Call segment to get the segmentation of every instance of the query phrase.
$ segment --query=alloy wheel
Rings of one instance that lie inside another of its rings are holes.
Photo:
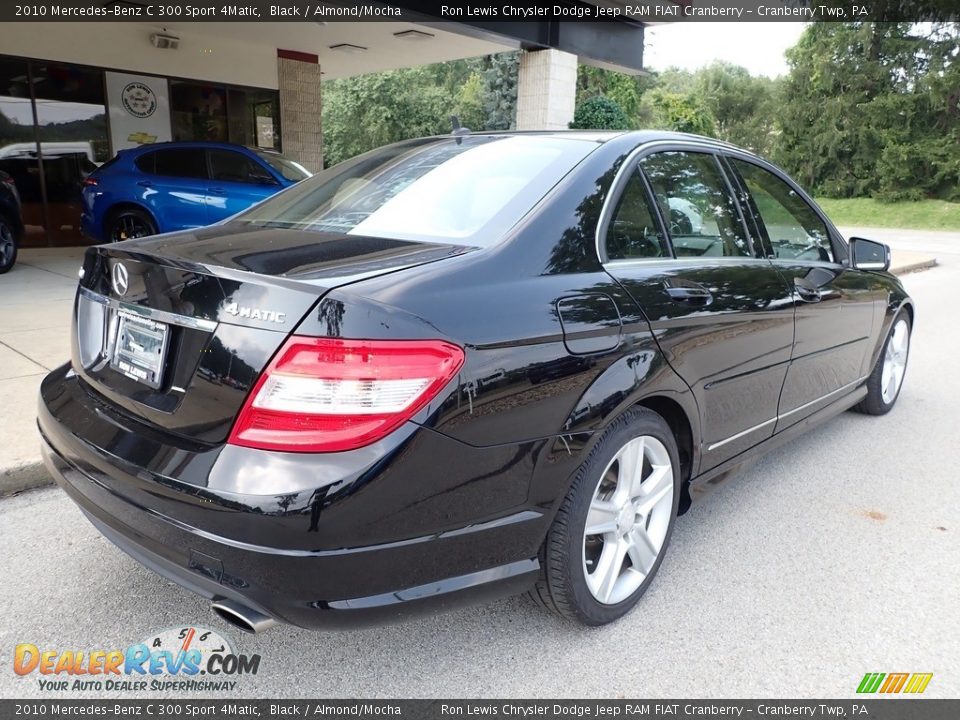
[[[674,498],[674,473],[669,453],[662,442],[651,436],[641,436],[628,441],[607,465],[596,486],[587,516],[583,539],[583,570],[588,588],[596,600],[604,604],[616,604],[625,600],[637,590],[654,567],[669,530]]]
[[[903,318],[896,322],[886,347],[880,385],[883,402],[889,406],[896,398],[905,373],[909,348],[909,331],[908,324]]]
[[[0,222],[0,267],[5,266],[11,261],[15,248],[15,241],[12,229],[4,222]]]
[[[122,215],[118,219],[113,229],[111,241],[116,242],[147,236],[151,234],[151,230],[145,222],[140,218],[134,215]]]

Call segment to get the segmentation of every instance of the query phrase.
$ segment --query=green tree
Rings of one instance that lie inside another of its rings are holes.
[[[572,129],[588,129],[621,130],[630,129],[630,122],[623,110],[614,100],[601,96],[596,96],[585,101],[576,108],[573,121],[568,125]]]
[[[451,131],[449,117],[455,106],[454,99],[446,88],[435,83],[428,69],[415,68],[366,75],[328,82],[325,88],[323,114],[325,164],[329,166],[378,146],[413,137],[445,133]]]
[[[455,97],[454,114],[458,116],[462,125],[473,130],[479,130],[486,129],[487,117],[484,107],[484,86],[480,72],[473,72],[458,90]]]
[[[682,132],[708,136],[714,136],[714,119],[709,110],[694,93],[683,94],[658,88],[651,93],[651,100],[656,117],[657,126],[666,129]]]
[[[922,25],[911,23],[812,23],[787,55],[791,68],[777,113],[780,133],[776,152],[782,164],[816,192],[831,197],[872,196],[889,200],[924,197],[956,197],[960,178],[960,92],[960,76],[957,25],[945,23]]]
[[[457,115],[463,125],[474,130],[510,129],[515,124],[517,79],[519,55],[516,51],[478,58],[453,61],[324,82],[323,108],[324,162],[329,166],[376,147],[409,138],[451,132],[450,115]]]
[[[482,80],[483,84],[483,102],[486,115],[485,130],[506,130],[515,128],[520,54],[517,50],[486,56],[483,60]]]
[[[717,138],[754,151],[760,154],[767,154],[773,144],[777,82],[768,78],[751,76],[745,68],[721,61],[717,62],[694,73],[691,92],[697,96],[714,120],[713,130]]]

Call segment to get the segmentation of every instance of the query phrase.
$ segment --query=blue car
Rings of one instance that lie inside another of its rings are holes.
[[[112,159],[93,172],[83,180],[81,226],[84,234],[100,242],[117,242],[132,238],[199,227],[216,223],[241,211],[310,175],[303,167],[277,153],[228,143],[194,142],[165,142],[121,151]]]

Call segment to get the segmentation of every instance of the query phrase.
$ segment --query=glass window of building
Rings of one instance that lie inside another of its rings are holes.
[[[216,85],[184,81],[170,81],[170,88],[172,135],[174,141],[208,141],[227,142],[228,138],[226,88]]]
[[[87,175],[110,157],[103,79],[102,71],[77,66],[55,63],[31,63],[41,155],[42,172],[45,183],[49,240],[51,245],[73,245],[80,243],[81,188]]]
[[[228,96],[229,142],[265,149],[280,150],[279,100],[277,91],[257,89],[239,89],[231,88],[227,91]]]
[[[12,177],[22,199],[22,213],[25,226],[25,235],[21,242],[23,246],[46,245],[43,198],[33,113],[27,62],[0,58],[0,170]]]

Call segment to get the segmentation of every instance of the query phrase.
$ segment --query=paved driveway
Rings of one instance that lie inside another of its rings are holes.
[[[852,695],[864,672],[933,672],[926,696],[960,697],[960,503],[958,423],[960,342],[955,290],[960,284],[960,244],[938,254],[942,267],[904,279],[920,308],[909,369],[897,410],[879,419],[848,413],[770,455],[721,486],[681,519],[657,581],[633,613],[612,627],[587,631],[559,621],[519,598],[392,626],[340,633],[316,633],[280,626],[260,636],[236,638],[242,651],[262,654],[261,674],[240,681],[238,696],[563,696],[820,697]],[[123,648],[157,629],[195,622],[230,632],[199,599],[145,570],[99,537],[73,505],[57,490],[41,490],[0,502],[0,697],[41,696],[34,678],[19,679],[10,671],[13,646],[23,641],[60,649]]]

